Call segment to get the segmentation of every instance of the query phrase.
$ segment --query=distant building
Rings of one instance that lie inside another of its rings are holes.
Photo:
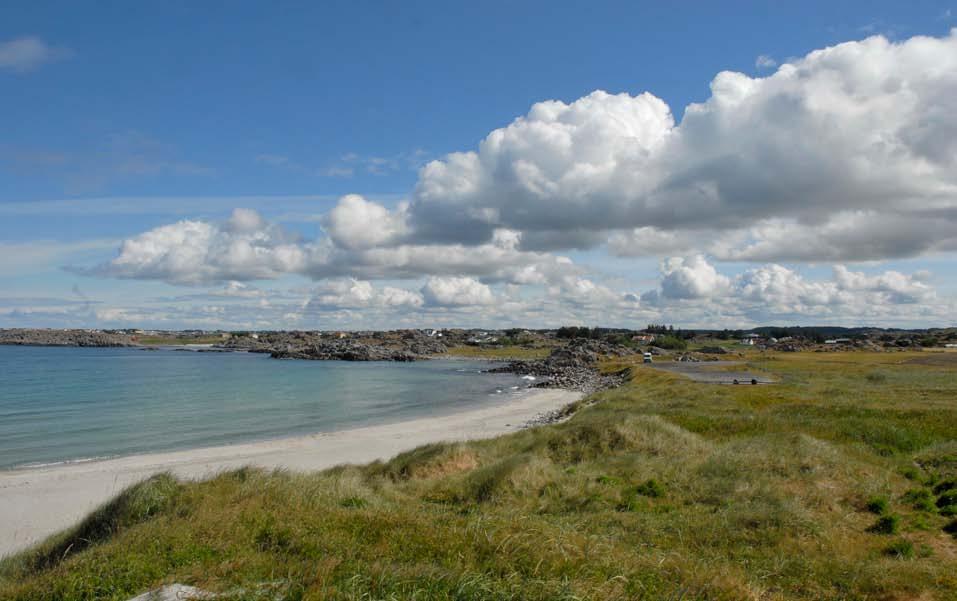
[[[498,341],[498,337],[494,336],[488,332],[482,331],[476,331],[468,340],[469,343],[478,344],[485,344],[494,343]]]

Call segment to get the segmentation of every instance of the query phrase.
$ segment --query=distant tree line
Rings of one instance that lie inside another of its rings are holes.
[[[595,328],[571,326],[563,326],[558,329],[556,333],[556,337],[562,339],[584,338],[589,339],[601,339],[603,336],[601,328]]]
[[[655,345],[665,349],[658,343],[663,336],[668,336],[682,340],[693,340],[696,336],[698,332],[691,330],[675,329],[673,325],[655,324],[649,324],[644,331],[656,335],[656,341]]]

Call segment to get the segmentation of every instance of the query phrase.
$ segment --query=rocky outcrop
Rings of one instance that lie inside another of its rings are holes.
[[[136,346],[131,336],[127,334],[97,330],[83,330],[79,329],[67,330],[45,329],[5,329],[0,331],[0,345],[48,346],[93,347],[121,347]]]
[[[419,360],[427,357],[409,351],[349,341],[323,341],[310,346],[284,350],[275,350],[271,352],[271,357],[279,359],[335,360],[356,361],[398,361],[402,362]]]
[[[417,330],[388,332],[348,333],[313,332],[301,331],[261,333],[256,336],[234,336],[218,346],[224,349],[268,353],[274,358],[282,359],[369,361],[415,361],[446,353],[448,349],[442,341]]]
[[[552,351],[548,357],[542,360],[526,361],[514,361],[503,366],[491,369],[490,372],[513,373],[536,378],[534,387],[578,390],[588,394],[620,385],[628,375],[624,372],[609,374],[601,374],[597,368],[597,361],[603,357],[621,356],[634,353],[628,348],[598,340],[574,339],[567,344]]]

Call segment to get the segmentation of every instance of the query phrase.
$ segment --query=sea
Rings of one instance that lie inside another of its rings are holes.
[[[277,360],[263,354],[239,352],[199,352],[195,349],[90,348],[0,346],[0,470],[27,468],[137,454],[241,443],[403,421],[428,416],[437,416],[504,403],[528,384],[515,374],[487,374],[490,362],[458,360],[430,360],[411,363]]]

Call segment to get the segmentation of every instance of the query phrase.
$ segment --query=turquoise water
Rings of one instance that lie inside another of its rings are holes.
[[[0,346],[0,469],[259,440],[393,422],[505,402],[522,380],[513,375],[480,373],[489,364],[472,361],[426,361],[413,363],[274,360],[263,354],[186,352],[170,350],[22,347]]]

